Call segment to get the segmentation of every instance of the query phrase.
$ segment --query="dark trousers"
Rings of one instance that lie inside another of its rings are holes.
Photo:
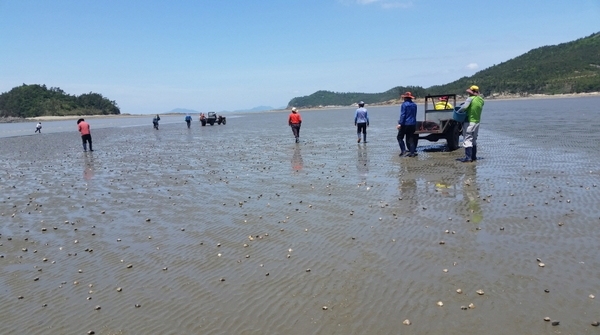
[[[365,123],[358,123],[356,124],[357,128],[357,134],[359,138],[362,132],[364,139],[366,139],[367,131],[367,124]]]
[[[397,138],[401,151],[403,152],[407,151],[404,142],[404,137],[406,140],[406,145],[410,153],[415,153],[416,149],[414,138],[414,134],[416,129],[416,125],[402,125],[398,132]]]
[[[187,125],[188,129],[189,127],[190,129],[191,121],[186,120]]]
[[[41,133],[41,128],[36,128],[35,133],[39,133],[37,132]]]
[[[92,146],[92,141],[91,134],[86,134],[88,135],[83,135],[81,136],[82,140],[82,142],[84,150],[87,150],[86,142],[90,144],[89,145],[90,151],[93,151]]]
[[[291,128],[294,136],[295,138],[299,138],[300,129],[301,125],[299,124],[291,124]]]

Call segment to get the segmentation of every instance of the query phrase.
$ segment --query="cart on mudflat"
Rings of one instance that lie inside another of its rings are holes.
[[[424,121],[417,121],[415,136],[415,142],[419,139],[425,139],[432,142],[436,142],[441,139],[446,139],[448,150],[453,151],[459,148],[459,138],[462,132],[462,123],[454,120],[453,117],[456,104],[456,94],[444,94],[442,95],[429,95],[425,97],[424,108]]]

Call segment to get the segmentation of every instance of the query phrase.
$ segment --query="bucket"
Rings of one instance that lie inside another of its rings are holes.
[[[466,117],[466,113],[465,112],[457,113],[457,111],[461,108],[457,106],[458,107],[455,107],[453,114],[453,119],[458,122],[464,122]]]

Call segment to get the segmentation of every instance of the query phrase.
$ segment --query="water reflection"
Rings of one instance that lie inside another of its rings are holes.
[[[300,145],[296,144],[293,155],[292,154],[291,165],[293,171],[298,172],[303,169],[303,161],[301,153]]]
[[[357,170],[358,174],[361,179],[361,180],[365,181],[367,176],[368,176],[369,170],[369,161],[368,156],[367,147],[363,145],[357,145]]]
[[[480,201],[479,187],[477,184],[477,164],[464,164],[465,172],[465,177],[463,181],[463,192],[464,200],[467,204],[469,215],[470,221],[474,223],[480,223],[483,219],[483,213],[481,208]]]
[[[84,165],[83,176],[84,180],[91,180],[94,176],[95,172],[94,163],[93,151],[88,153],[83,153],[84,157]]]

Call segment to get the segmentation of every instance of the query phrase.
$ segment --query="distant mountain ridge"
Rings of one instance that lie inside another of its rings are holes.
[[[339,93],[328,91],[318,91],[308,96],[296,97],[290,100],[288,108],[294,107],[347,106],[362,100],[368,104],[380,104],[397,100],[401,92],[410,91],[417,97],[423,97],[428,94],[463,93],[467,87],[474,84],[479,86],[484,96],[547,94],[562,94],[596,92],[600,91],[600,32],[573,41],[556,45],[540,47],[500,64],[492,66],[476,73],[469,77],[464,77],[450,83],[425,88],[418,86],[398,86],[382,93]]]

